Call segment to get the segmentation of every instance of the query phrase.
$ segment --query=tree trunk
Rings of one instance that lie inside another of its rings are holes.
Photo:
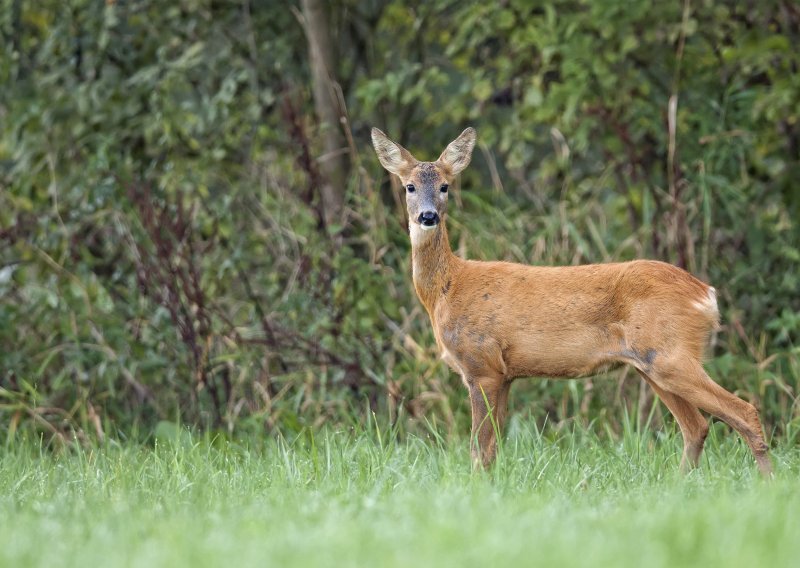
[[[331,42],[324,2],[317,0],[302,0],[302,11],[304,16],[309,49],[309,58],[312,77],[312,86],[316,112],[320,127],[324,154],[318,159],[321,182],[320,192],[325,222],[329,230],[331,226],[342,222],[345,186],[349,170],[348,147],[343,131],[343,121],[346,115],[337,95],[338,84],[336,83],[334,50]]]

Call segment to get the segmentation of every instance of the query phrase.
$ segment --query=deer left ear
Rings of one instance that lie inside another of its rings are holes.
[[[437,161],[441,163],[449,169],[451,174],[455,176],[465,169],[469,165],[476,140],[477,134],[474,128],[468,127],[462,132],[460,136],[448,145]]]

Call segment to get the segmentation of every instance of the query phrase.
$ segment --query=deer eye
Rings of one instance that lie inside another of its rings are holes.
[[[442,193],[446,193],[448,191],[449,185],[447,184],[442,184],[440,188],[440,190]]]
[[[408,184],[406,187],[406,188],[409,193],[413,193],[416,189],[414,185],[412,184]]]

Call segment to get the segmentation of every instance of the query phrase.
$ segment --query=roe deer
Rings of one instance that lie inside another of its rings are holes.
[[[460,259],[451,251],[446,228],[448,188],[456,176],[469,165],[476,138],[475,130],[469,127],[449,145],[435,162],[421,162],[375,127],[371,140],[382,166],[400,179],[405,189],[412,249],[413,282],[418,296],[429,315],[442,357],[462,378],[469,392],[472,410],[471,454],[475,463],[486,467],[494,460],[496,448],[494,421],[502,432],[511,380],[530,376],[579,377],[613,364],[631,364],[655,391],[678,422],[684,441],[681,470],[697,466],[709,427],[699,408],[725,421],[744,437],[762,473],[769,476],[772,467],[756,408],[715,383],[705,372],[701,361],[709,333],[719,324],[715,289],[673,265],[648,260],[566,267],[538,267],[505,262],[485,262]]]

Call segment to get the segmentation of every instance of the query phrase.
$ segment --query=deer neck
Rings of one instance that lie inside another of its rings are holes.
[[[413,280],[417,294],[429,314],[432,318],[437,300],[446,294],[450,286],[455,269],[460,259],[454,255],[451,249],[445,224],[443,219],[439,226],[434,231],[425,231],[415,224],[410,224],[410,231],[412,246],[412,260]]]

